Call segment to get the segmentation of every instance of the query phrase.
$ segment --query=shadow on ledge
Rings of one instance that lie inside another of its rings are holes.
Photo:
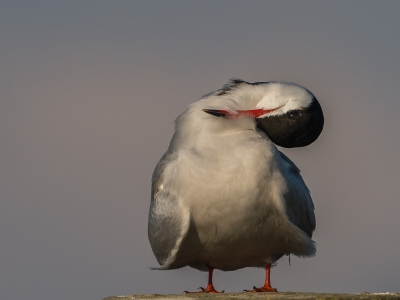
[[[223,300],[231,299],[236,300],[255,299],[253,300],[264,299],[276,299],[299,300],[311,299],[312,300],[344,299],[348,300],[353,299],[400,299],[400,293],[373,293],[363,292],[360,294],[341,294],[319,293],[307,293],[285,292],[280,292],[276,293],[234,293],[212,294],[139,294],[119,296],[114,296],[108,297],[102,300],[125,300],[148,299],[178,300],[182,300],[204,298],[209,298]]]

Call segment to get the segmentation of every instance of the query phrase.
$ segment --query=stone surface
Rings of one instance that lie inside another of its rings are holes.
[[[370,293],[364,292],[360,294],[340,294],[318,293],[311,293],[279,292],[277,293],[234,293],[212,294],[180,294],[176,295],[170,294],[163,295],[157,294],[139,294],[120,296],[114,296],[108,297],[102,300],[131,300],[142,299],[183,300],[201,299],[202,298],[225,300],[229,299],[236,300],[255,300],[272,299],[270,300],[278,299],[297,300],[314,299],[312,300],[344,299],[348,300],[353,299],[400,299],[400,293]]]

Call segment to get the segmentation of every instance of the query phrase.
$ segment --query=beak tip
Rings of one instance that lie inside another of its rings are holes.
[[[211,115],[218,117],[224,117],[228,115],[229,113],[228,111],[222,110],[205,109],[202,109],[202,111]]]

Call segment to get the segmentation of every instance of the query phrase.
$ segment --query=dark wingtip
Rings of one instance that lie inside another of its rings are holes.
[[[224,110],[219,110],[207,109],[203,109],[203,112],[205,112],[214,116],[219,117],[224,117],[229,114],[229,112]]]

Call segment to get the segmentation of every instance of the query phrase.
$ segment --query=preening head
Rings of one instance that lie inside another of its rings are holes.
[[[229,120],[237,119],[243,116],[253,118],[258,129],[266,133],[272,142],[280,146],[288,148],[307,146],[316,140],[322,131],[324,123],[324,118],[321,106],[313,94],[305,88],[292,83],[280,82],[263,82],[249,83],[239,79],[231,80],[231,81],[221,89],[207,96],[211,100],[215,101],[215,105],[211,102],[207,102],[211,107],[204,107],[203,111],[216,118],[221,118]],[[231,99],[238,106],[235,110],[215,107],[220,101],[216,100],[221,97],[227,100]]]

